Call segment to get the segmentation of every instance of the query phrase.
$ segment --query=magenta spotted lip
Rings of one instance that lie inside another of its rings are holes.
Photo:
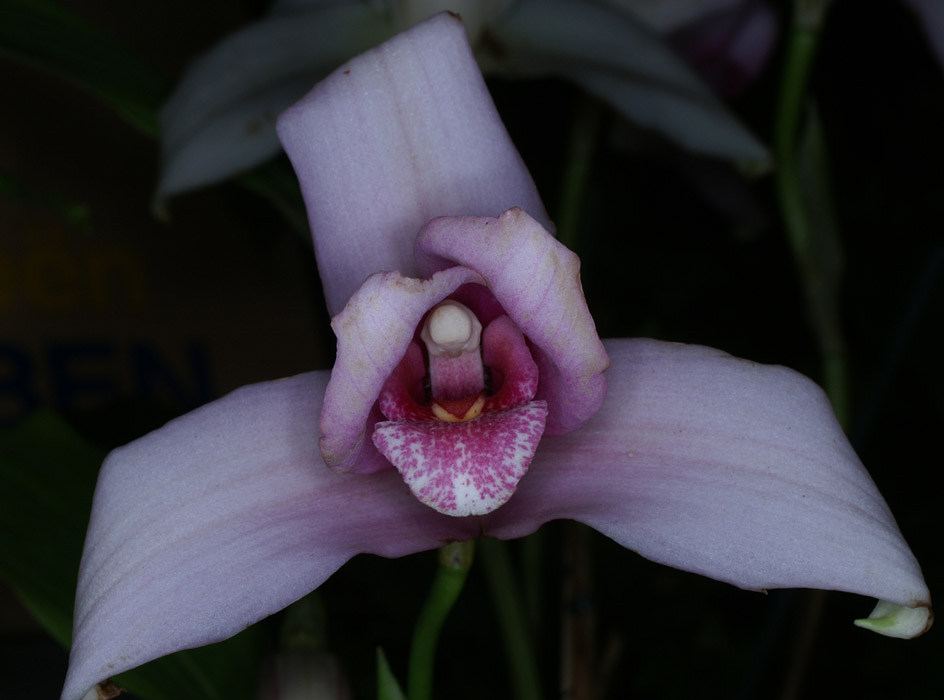
[[[457,516],[484,515],[504,505],[513,494],[531,462],[543,434],[547,411],[545,401],[532,401],[509,410],[485,414],[473,420],[457,422],[429,421],[384,422],[377,424],[373,436],[374,444],[396,467],[414,495],[424,504],[443,514]]]
[[[426,363],[418,343],[414,342],[383,388],[378,404],[387,421],[375,424],[372,436],[373,445],[395,466],[414,495],[426,505],[443,514],[455,516],[484,515],[504,505],[510,499],[534,457],[545,428],[548,411],[546,401],[533,401],[540,375],[521,332],[506,314],[491,320],[483,331],[476,311],[451,298],[431,308],[418,334],[426,351]],[[472,293],[463,296],[484,313],[498,305],[489,295]]]

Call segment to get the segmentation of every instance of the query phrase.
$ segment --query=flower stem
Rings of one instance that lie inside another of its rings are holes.
[[[775,127],[775,144],[777,163],[776,185],[784,226],[793,250],[807,302],[807,308],[822,356],[822,381],[841,424],[847,424],[848,387],[845,342],[839,311],[839,280],[842,264],[842,256],[832,210],[825,143],[816,112],[808,106],[807,85],[821,35],[822,25],[831,0],[795,0],[793,25],[788,46]],[[810,115],[804,129],[800,128],[804,110]]]
[[[490,592],[495,606],[509,664],[516,700],[541,700],[542,696],[536,661],[528,628],[525,611],[513,572],[510,557],[505,542],[484,537],[480,542],[480,552]]]
[[[589,182],[593,156],[596,148],[602,112],[601,106],[593,97],[581,96],[577,101],[573,124],[567,149],[567,157],[561,185],[560,205],[557,214],[557,235],[559,241],[572,250],[577,250],[582,204]]]
[[[797,132],[802,110],[806,100],[806,88],[818,39],[818,32],[803,26],[796,26],[790,36],[775,125],[775,145],[777,165],[776,187],[785,228],[795,252],[807,249],[810,233],[797,173]]]
[[[518,541],[521,549],[521,571],[523,602],[528,628],[531,639],[538,639],[541,632],[541,608],[544,597],[545,577],[543,569],[545,537],[543,528]]]
[[[564,521],[563,554],[564,571],[561,646],[561,696],[577,700],[591,700],[598,696],[597,683],[601,681],[596,654],[596,612],[593,599],[590,528],[574,521]]]
[[[825,14],[832,0],[794,0],[794,19],[789,38],[776,114],[775,130],[776,174],[777,192],[786,230],[796,253],[809,250],[811,230],[798,175],[798,150],[797,139],[802,112],[807,101],[807,87],[811,70],[818,46]]]
[[[449,543],[439,549],[439,565],[429,594],[417,621],[413,637],[409,660],[408,699],[413,700],[431,700],[436,646],[440,630],[462,589],[473,560],[475,541]]]

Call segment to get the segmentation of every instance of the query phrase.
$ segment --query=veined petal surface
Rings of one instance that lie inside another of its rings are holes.
[[[844,436],[820,387],[793,370],[741,360],[714,349],[641,339],[607,341],[606,346],[613,364],[607,373],[608,393],[604,407],[579,431],[544,441],[513,499],[485,521],[487,534],[505,538],[525,535],[545,521],[564,517],[584,522],[648,559],[750,589],[802,587],[843,590],[907,606],[930,605],[930,596],[918,566],[881,495]]]
[[[275,13],[230,35],[193,63],[161,111],[162,172],[157,194],[170,195],[231,177],[262,162],[280,152],[275,129],[276,117],[310,90],[310,86],[351,56],[387,38],[393,31],[380,14],[363,2],[327,2],[315,4],[305,12]]]
[[[519,205],[546,226],[551,227],[532,180],[500,120],[471,51],[462,23],[452,15],[439,14],[340,67],[279,119],[278,132],[298,176],[307,207],[320,272],[330,314],[336,314],[369,274],[384,270],[415,277],[412,243],[421,225],[438,216],[468,215],[493,216]]]
[[[447,217],[433,220],[423,228],[416,240],[416,260],[423,275],[455,263],[473,269],[480,274],[510,317],[534,346],[540,377],[536,399],[547,400],[549,411],[546,435],[555,435],[577,428],[597,411],[607,390],[603,373],[609,362],[586,304],[579,277],[580,259],[546,231],[524,211],[516,208],[503,213],[498,219],[482,217]]]
[[[476,522],[441,515],[414,499],[394,469],[367,477],[335,474],[321,462],[315,432],[328,372],[315,372],[283,380],[245,387],[111,453],[100,474],[79,575],[72,654],[62,700],[78,700],[95,682],[174,651],[218,641],[277,611],[317,587],[348,559],[363,551],[393,558],[439,546],[446,540],[474,538],[479,532]]]

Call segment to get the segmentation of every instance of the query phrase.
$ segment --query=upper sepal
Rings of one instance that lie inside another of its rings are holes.
[[[412,248],[417,231],[433,217],[451,215],[496,216],[511,206],[521,206],[549,226],[549,222],[532,180],[499,117],[470,48],[463,25],[456,17],[443,12],[342,65],[279,118],[277,129],[283,145],[292,162],[304,196],[329,312],[336,315],[368,275],[381,271],[398,271],[407,276],[415,276]]]

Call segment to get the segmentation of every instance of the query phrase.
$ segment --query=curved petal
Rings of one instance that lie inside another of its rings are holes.
[[[320,422],[321,435],[320,446],[325,462],[336,471],[372,472],[389,466],[370,441],[367,427],[384,418],[373,408],[384,385],[404,356],[425,313],[463,284],[483,281],[475,271],[461,267],[454,267],[436,274],[429,280],[406,278],[394,272],[373,274],[356,292],[342,312],[331,321],[338,340],[336,361],[327,390]]]
[[[625,15],[604,6],[570,0],[533,1],[520,3],[489,31],[493,54],[482,54],[483,67],[503,71],[513,77],[555,75],[571,80],[610,104],[631,121],[659,132],[692,151],[759,165],[767,163],[769,155],[766,149],[718,100],[685,63],[645,28]]]
[[[394,30],[363,2],[322,3],[307,12],[271,15],[229,36],[193,63],[161,111],[162,171],[157,194],[170,195],[218,181],[255,166],[280,151],[274,127],[277,115],[305,94],[312,84],[346,59],[388,37]]]
[[[430,221],[416,238],[416,260],[423,275],[455,263],[473,269],[482,276],[510,317],[538,350],[535,354],[540,373],[540,381],[535,398],[547,401],[549,409],[546,435],[556,435],[577,428],[600,408],[606,389],[606,381],[602,373],[608,365],[608,359],[585,301],[579,277],[579,258],[555,239],[521,209],[511,209],[496,219],[481,217],[446,217]]]
[[[321,276],[330,313],[336,314],[368,275],[386,269],[415,277],[412,247],[416,233],[425,222],[439,215],[496,215],[513,206],[521,206],[549,227],[549,223],[531,178],[499,118],[470,49],[463,26],[455,17],[444,13],[422,23],[342,66],[278,119],[278,133],[296,171],[306,203]]]
[[[521,536],[549,519],[572,518],[585,523],[651,560],[751,589],[808,587],[849,591],[912,607],[930,605],[929,593],[915,559],[901,535],[889,509],[841,431],[823,392],[807,378],[783,367],[765,366],[730,356],[718,350],[646,340],[625,340],[606,343],[614,364],[608,372],[608,397],[603,409],[579,431],[543,442],[515,497],[485,521],[486,533],[505,538]]]
[[[179,419],[115,452],[108,457],[100,475],[79,575],[72,654],[62,700],[78,700],[95,682],[170,652],[221,640],[283,607],[315,588],[353,555],[366,551],[391,558],[436,547],[445,539],[469,539],[479,532],[475,522],[439,515],[413,498],[394,469],[367,477],[334,474],[320,461],[314,432],[328,373],[315,372],[284,380],[246,387]]]

